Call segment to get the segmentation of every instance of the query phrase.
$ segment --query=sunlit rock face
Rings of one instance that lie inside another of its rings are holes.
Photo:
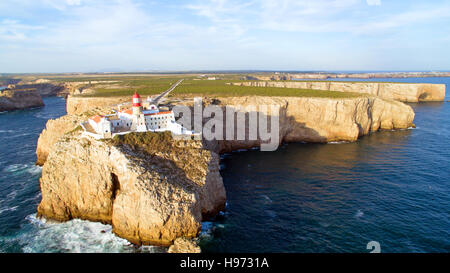
[[[81,136],[81,130],[76,130],[79,123],[86,115],[68,115],[53,121],[49,121],[38,142],[38,162],[43,165],[41,182],[42,200],[38,208],[38,216],[61,221],[65,221],[76,218],[112,224],[114,233],[136,244],[171,245],[178,237],[192,238],[197,236],[201,228],[201,222],[215,215],[225,207],[226,195],[219,169],[219,153],[256,147],[262,142],[258,139],[209,141],[173,139],[169,133],[134,133],[109,140],[96,140]],[[256,106],[258,114],[262,105],[274,105],[278,110],[273,114],[279,121],[278,142],[312,142],[355,141],[361,136],[383,129],[403,129],[413,126],[414,113],[411,107],[401,102],[373,97],[361,97],[342,99],[295,97],[253,97],[216,98],[210,101],[224,111],[227,106],[238,112],[243,111],[249,106]],[[203,123],[208,122],[208,118],[204,118]],[[245,131],[249,129],[245,121]]]
[[[65,221],[76,218],[112,224],[114,233],[136,244],[170,245],[177,237],[193,238],[197,236],[201,228],[201,221],[216,214],[225,207],[225,191],[219,171],[219,158],[217,154],[204,149],[201,141],[172,140],[170,134],[163,134],[163,138],[156,134],[149,133],[143,138],[139,138],[137,142],[107,142],[88,139],[77,135],[61,138],[53,147],[43,167],[41,182],[42,200],[38,208],[38,215],[60,221]]]
[[[4,90],[0,92],[0,112],[24,109],[44,106],[44,103],[40,94],[35,90],[18,91],[16,90]]]
[[[445,97],[445,84],[406,83],[388,83],[344,82],[314,82],[310,81],[288,82],[264,81],[260,81],[258,82],[252,82],[230,83],[234,85],[246,86],[269,87],[297,88],[304,89],[323,90],[341,92],[350,92],[374,95],[386,99],[390,99],[405,102],[415,102],[438,101],[443,101]]]

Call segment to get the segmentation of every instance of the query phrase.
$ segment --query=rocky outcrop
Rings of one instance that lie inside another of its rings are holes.
[[[38,139],[36,152],[37,158],[36,164],[42,166],[47,159],[48,155],[53,148],[53,145],[65,134],[76,129],[77,128],[81,129],[80,124],[83,120],[84,122],[87,117],[86,116],[70,115],[66,115],[56,119],[51,119],[47,121],[46,127],[41,133]]]
[[[178,238],[174,241],[173,245],[169,246],[168,253],[201,253],[201,250],[199,246],[191,239],[182,238]]]
[[[39,93],[35,90],[4,90],[0,92],[0,112],[16,110],[29,108],[40,107],[44,106],[44,103]]]
[[[283,82],[259,81],[257,82],[252,82],[230,83],[234,85],[246,86],[269,87],[297,88],[302,89],[325,90],[332,91],[362,93],[378,96],[382,98],[395,100],[405,102],[443,101],[445,97],[445,84],[430,84],[420,83],[416,84],[412,83],[386,83],[364,82],[321,82],[301,81],[295,82],[287,81]]]
[[[170,245],[179,237],[192,238],[197,236],[201,228],[201,221],[223,209],[225,205],[226,196],[219,170],[219,155],[204,149],[200,141],[173,140],[169,133],[158,134],[152,133],[130,134],[121,139],[110,141],[99,141],[82,137],[77,133],[67,135],[55,143],[42,170],[41,186],[42,200],[38,208],[38,216],[61,221],[78,218],[112,224],[114,233],[136,244]]]

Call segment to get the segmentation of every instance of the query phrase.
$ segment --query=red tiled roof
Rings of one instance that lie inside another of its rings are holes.
[[[90,118],[91,119],[96,123],[99,123],[103,117],[104,116],[97,115]]]
[[[131,115],[133,114],[132,110],[130,109],[123,109],[119,112],[125,113]]]

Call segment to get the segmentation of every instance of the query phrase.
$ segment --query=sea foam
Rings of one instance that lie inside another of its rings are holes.
[[[33,214],[26,218],[33,227],[33,232],[29,232],[23,235],[20,240],[24,245],[22,250],[29,253],[50,252],[79,253],[114,253],[137,252],[165,252],[167,248],[152,246],[137,247],[126,240],[116,236],[112,231],[112,227],[109,225],[76,219],[62,223],[55,223],[38,218]]]

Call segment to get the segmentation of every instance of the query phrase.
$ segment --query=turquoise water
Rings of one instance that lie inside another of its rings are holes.
[[[275,152],[250,151],[223,155],[221,166],[228,199],[227,210],[214,221],[205,223],[200,240],[204,252],[367,252],[366,246],[369,241],[379,241],[382,252],[450,252],[450,177],[449,173],[450,149],[450,103],[427,103],[410,105],[415,109],[417,129],[380,132],[361,138],[357,143],[326,144],[293,144],[285,145]],[[157,248],[137,248],[112,234],[110,226],[77,220],[61,224],[49,223],[35,218],[36,208],[41,198],[39,188],[40,167],[34,166],[36,141],[47,120],[65,115],[65,101],[61,98],[44,98],[46,108],[0,113],[0,252],[147,252],[164,251]],[[450,78],[421,78],[408,81],[444,83],[449,87]]]

